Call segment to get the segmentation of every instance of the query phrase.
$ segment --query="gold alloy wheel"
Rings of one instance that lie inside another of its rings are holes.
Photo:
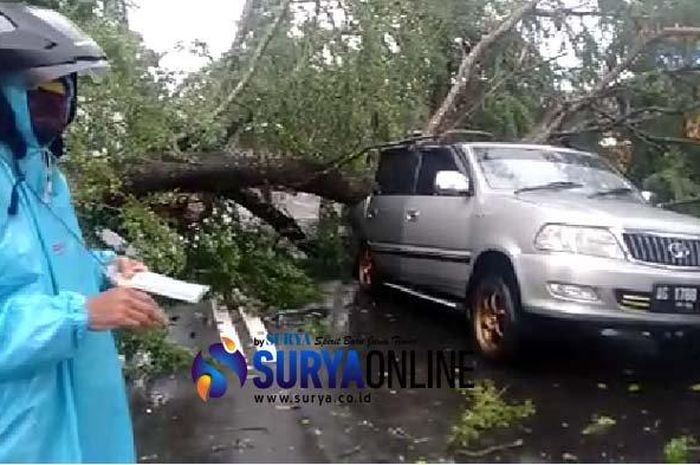
[[[359,259],[358,264],[358,277],[361,287],[367,289],[371,288],[373,284],[374,268],[374,263],[372,259],[371,252],[367,249],[365,249]]]
[[[476,299],[474,322],[475,336],[480,349],[487,354],[495,354],[503,349],[505,330],[508,318],[505,303],[506,299],[502,291],[493,286],[486,286],[479,289]]]

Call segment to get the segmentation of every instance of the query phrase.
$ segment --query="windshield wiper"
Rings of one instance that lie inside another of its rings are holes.
[[[617,188],[599,191],[592,194],[588,197],[590,198],[621,195],[630,194],[634,192],[634,189],[626,187]]]
[[[566,181],[559,181],[546,184],[535,186],[521,188],[516,190],[515,193],[518,194],[524,192],[540,190],[572,189],[585,187],[582,184],[574,182]]]

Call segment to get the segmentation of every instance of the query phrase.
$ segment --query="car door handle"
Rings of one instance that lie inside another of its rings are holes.
[[[416,210],[407,210],[406,215],[406,221],[411,222],[417,222],[420,216],[420,211]]]
[[[367,215],[367,219],[373,219],[377,217],[379,213],[379,210],[376,208],[372,208],[368,210]]]

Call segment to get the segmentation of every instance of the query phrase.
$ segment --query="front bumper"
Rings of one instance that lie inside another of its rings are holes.
[[[516,269],[520,286],[523,308],[526,312],[542,316],[596,323],[613,326],[666,327],[700,327],[700,313],[696,314],[656,313],[649,310],[622,305],[620,301],[620,294],[646,295],[650,297],[655,284],[670,284],[700,286],[700,271],[680,271],[618,260],[567,254],[524,254],[517,257]],[[546,285],[553,282],[585,286],[593,288],[600,299],[595,302],[582,302],[554,297]]]

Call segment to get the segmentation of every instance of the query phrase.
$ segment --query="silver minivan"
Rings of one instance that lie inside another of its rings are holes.
[[[384,286],[456,308],[467,308],[477,348],[488,357],[501,358],[513,355],[524,337],[523,322],[533,315],[593,323],[607,328],[628,327],[671,330],[700,328],[700,219],[651,206],[648,193],[643,193],[599,155],[552,146],[493,143],[434,144],[429,142],[399,144],[381,150],[375,192],[354,210],[358,251],[356,271],[362,287],[368,289]]]

